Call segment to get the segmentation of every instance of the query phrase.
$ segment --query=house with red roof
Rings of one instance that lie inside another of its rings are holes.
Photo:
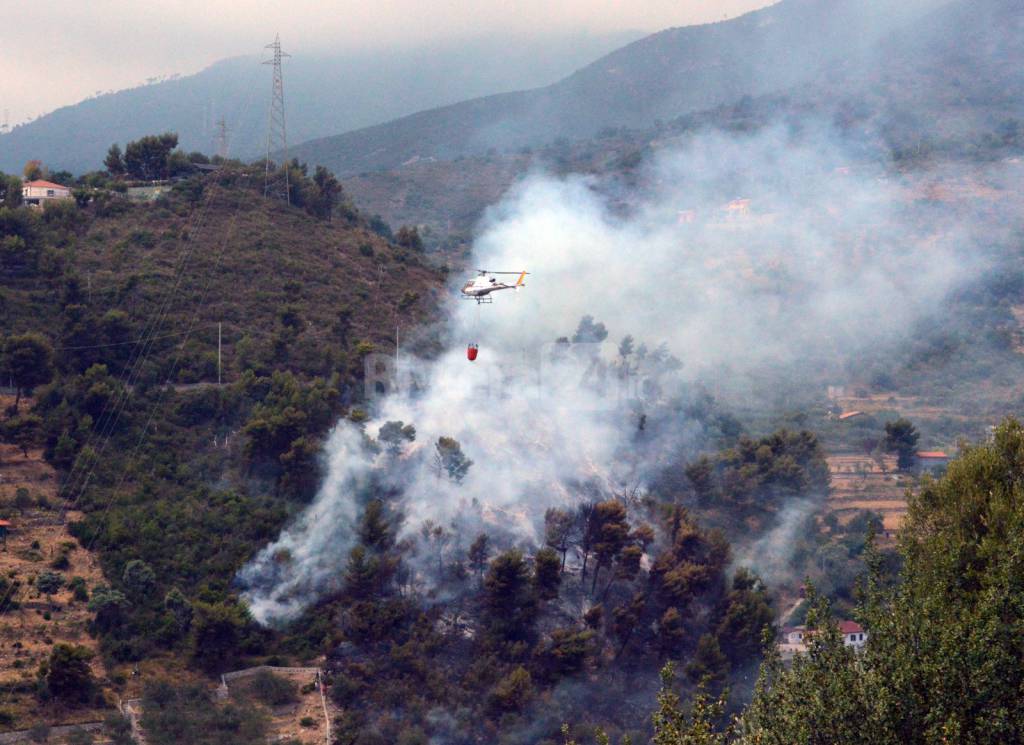
[[[71,199],[71,188],[44,180],[35,180],[24,183],[22,187],[23,202],[30,205],[43,206],[49,201]]]
[[[847,620],[838,621],[839,630],[845,646],[857,648],[863,647],[867,639],[867,634],[861,625],[853,621]]]
[[[943,469],[949,462],[951,458],[945,451],[918,451],[916,454],[918,466],[923,470],[933,471]]]
[[[794,655],[806,653],[810,640],[817,631],[801,626],[783,627],[779,644],[779,651],[784,660],[791,659]],[[860,624],[850,620],[838,620],[837,625],[844,645],[859,651],[866,643],[869,635]]]

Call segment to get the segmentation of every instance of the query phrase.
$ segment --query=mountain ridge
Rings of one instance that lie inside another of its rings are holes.
[[[289,153],[312,163],[324,165],[343,175],[395,167],[414,158],[451,158],[489,150],[534,147],[560,138],[579,139],[592,136],[607,128],[652,126],[656,121],[729,103],[745,95],[758,95],[789,88],[810,77],[823,60],[864,54],[870,43],[898,24],[935,5],[934,1],[910,3],[889,14],[879,13],[872,3],[856,0],[828,3],[818,0],[786,0],[728,21],[667,29],[626,45],[547,88],[492,95],[417,113],[386,123],[301,144]]]
[[[627,41],[641,36],[643,32],[625,31],[607,34],[546,34],[475,38],[403,49],[387,54],[366,52],[310,53],[285,46],[293,54],[284,69],[290,139],[296,142],[382,122],[408,113],[477,95],[549,83]],[[108,146],[155,132],[177,131],[184,149],[215,153],[216,121],[223,116],[227,121],[232,154],[245,158],[258,158],[266,148],[266,108],[270,93],[269,71],[256,55],[226,58],[190,75],[97,96],[55,110],[0,137],[0,169],[17,173],[28,159],[41,159],[53,170],[67,169],[77,173],[100,168]]]

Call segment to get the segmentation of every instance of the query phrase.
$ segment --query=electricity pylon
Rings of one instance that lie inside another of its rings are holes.
[[[290,185],[288,164],[282,68],[282,58],[291,56],[281,51],[280,35],[276,35],[273,43],[265,47],[273,52],[272,58],[262,63],[273,66],[272,96],[269,114],[265,182],[265,196],[282,199],[290,205]],[[284,173],[283,179],[273,178],[275,169],[271,157],[274,152],[280,153]]]
[[[222,159],[226,159],[228,155],[229,149],[228,128],[225,118],[222,116],[217,122],[217,154]]]

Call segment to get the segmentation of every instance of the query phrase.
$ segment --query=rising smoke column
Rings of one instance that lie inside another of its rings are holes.
[[[414,534],[426,519],[443,525],[470,519],[499,528],[525,544],[537,541],[536,528],[546,507],[580,500],[572,484],[591,483],[608,492],[645,485],[653,464],[635,447],[635,406],[587,379],[591,354],[560,354],[549,345],[589,314],[609,325],[612,343],[629,333],[652,346],[662,343],[683,362],[682,379],[711,379],[719,391],[768,367],[797,373],[805,367],[837,369],[863,352],[898,341],[960,281],[973,275],[971,227],[936,213],[923,220],[904,186],[876,167],[851,165],[849,151],[825,128],[806,127],[799,140],[781,129],[743,137],[701,135],[645,164],[643,187],[625,212],[608,206],[601,182],[591,177],[531,175],[487,214],[474,247],[473,265],[495,270],[530,270],[527,287],[516,299],[507,292],[482,309],[452,297],[450,312],[453,348],[433,360],[405,360],[421,381],[416,395],[400,390],[377,401],[364,433],[374,438],[383,422],[400,419],[417,427],[418,442],[399,467],[365,448],[363,430],[348,421],[339,422],[324,448],[328,474],[312,504],[240,572],[239,581],[255,618],[264,623],[289,621],[339,580],[352,545],[362,490],[371,477],[393,479],[402,492],[403,530]],[[456,437],[474,464],[462,485],[440,478],[429,466],[431,445],[442,435]],[[647,454],[668,451],[677,440],[695,437],[693,423],[681,420],[647,447]],[[468,364],[462,344],[481,341],[481,360]],[[607,361],[614,357],[614,344],[600,352]]]

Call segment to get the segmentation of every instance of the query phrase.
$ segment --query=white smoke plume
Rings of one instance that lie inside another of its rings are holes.
[[[590,355],[544,346],[571,332],[584,314],[608,325],[610,336],[602,354],[612,362],[619,339],[630,333],[653,349],[661,343],[683,363],[680,379],[707,381],[717,393],[772,369],[820,376],[864,352],[899,340],[921,316],[936,312],[949,290],[975,273],[973,224],[919,201],[915,184],[894,178],[877,165],[861,163],[822,126],[814,135],[775,130],[747,136],[699,135],[646,162],[636,187],[583,176],[556,178],[537,173],[520,184],[485,219],[474,247],[475,266],[490,270],[531,272],[522,293],[499,292],[491,306],[460,300],[453,288],[450,311],[452,348],[435,360],[403,360],[421,379],[417,392],[398,391],[377,401],[365,434],[375,438],[382,423],[398,419],[417,427],[417,441],[400,465],[364,450],[360,428],[343,420],[326,445],[328,474],[311,506],[245,567],[238,578],[255,619],[267,623],[288,621],[338,582],[353,542],[360,486],[374,476],[400,482],[405,531],[414,532],[424,522],[479,521],[530,543],[546,507],[580,499],[573,485],[591,481],[607,493],[645,485],[657,453],[697,436],[690,422],[680,420],[654,444],[636,446],[636,396],[594,383]],[[429,466],[432,445],[440,435],[455,437],[474,464],[461,486],[438,476]],[[479,342],[480,360],[467,362],[464,344]]]
[[[773,526],[765,533],[756,539],[734,551],[733,567],[747,567],[755,570],[767,586],[776,586],[781,583],[793,581],[794,575],[791,561],[800,533],[809,517],[820,507],[821,497],[796,499],[785,504],[776,517]]]

